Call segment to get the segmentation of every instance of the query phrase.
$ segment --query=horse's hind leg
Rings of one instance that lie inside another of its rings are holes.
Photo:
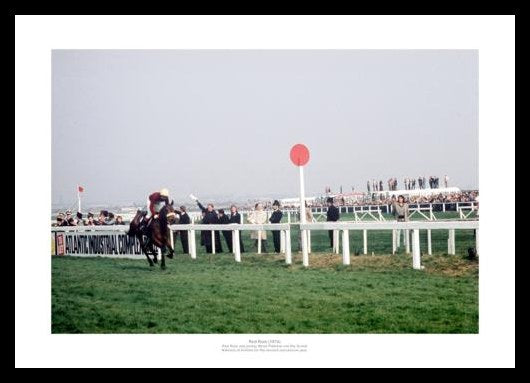
[[[167,242],[166,245],[168,249],[168,257],[171,259],[173,259],[175,253],[174,250],[174,242],[173,244],[171,239],[174,237],[171,234],[171,229],[169,229],[169,232],[166,241]]]
[[[161,255],[161,269],[164,270],[166,269],[165,256],[165,249],[163,246],[160,251]]]
[[[168,252],[167,256],[171,259],[173,259],[174,255],[174,249],[172,244],[170,238],[168,238],[166,246],[168,250]]]
[[[152,242],[151,238],[147,237],[147,239],[145,243],[146,250],[146,254],[148,253],[147,249],[148,250],[151,245],[152,247]],[[155,264],[158,263],[158,255],[156,250],[150,252],[153,257],[153,261]]]

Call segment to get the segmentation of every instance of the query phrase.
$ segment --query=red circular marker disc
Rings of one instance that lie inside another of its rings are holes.
[[[301,144],[295,144],[291,149],[290,154],[290,158],[293,163],[297,166],[303,166],[307,164],[309,160],[310,156],[308,148],[305,145]]]

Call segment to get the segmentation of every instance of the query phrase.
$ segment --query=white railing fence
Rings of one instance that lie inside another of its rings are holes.
[[[413,269],[421,269],[420,246],[419,236],[420,230],[425,230],[427,234],[427,254],[432,254],[431,235],[431,230],[448,230],[448,254],[455,254],[455,230],[467,230],[472,229],[476,231],[476,249],[479,253],[479,237],[478,233],[479,221],[424,221],[394,222],[384,221],[362,222],[316,222],[298,225],[301,231],[306,232],[308,253],[311,253],[311,231],[333,231],[333,252],[339,254],[342,247],[342,261],[344,265],[349,265],[351,260],[350,247],[350,231],[363,231],[363,253],[367,255],[368,243],[368,231],[374,230],[381,231],[392,231],[392,253],[395,254],[397,249],[400,245],[402,233],[407,255],[412,251]],[[64,251],[65,255],[101,255],[101,245],[106,249],[105,255],[126,257],[132,254],[134,259],[142,256],[136,244],[131,244],[127,235],[128,226],[80,226],[76,227],[55,227],[51,229],[56,241],[58,232],[63,240],[67,242],[68,247],[76,250]],[[196,231],[210,232],[211,237],[212,251],[215,255],[215,232],[230,231],[232,235],[233,253],[236,262],[241,262],[240,236],[242,231],[250,231],[257,232],[258,239],[266,231],[280,231],[281,245],[281,252],[285,257],[285,264],[292,265],[291,234],[291,224],[239,224],[217,225],[189,224],[191,225],[170,225],[171,235],[176,231],[188,233],[188,246],[190,258],[197,259]],[[258,254],[261,254],[261,240],[258,240]],[[99,240],[89,237],[105,236]],[[308,259],[304,259],[304,265],[308,265]]]

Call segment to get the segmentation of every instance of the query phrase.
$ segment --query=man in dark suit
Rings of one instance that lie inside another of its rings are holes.
[[[327,217],[326,221],[329,222],[335,222],[339,220],[340,218],[340,214],[339,210],[335,205],[334,207],[334,202],[332,197],[328,197],[327,202],[328,207],[327,212]],[[328,233],[330,241],[330,247],[334,248],[333,247],[333,230],[329,230]]]
[[[212,203],[209,203],[206,208],[198,201],[197,202],[198,206],[204,214],[202,222],[204,224],[210,224],[215,225],[219,223],[217,212],[215,211]],[[206,248],[207,253],[212,253],[211,231],[200,233],[204,240],[204,244]],[[220,237],[219,230],[214,232],[215,241],[215,245],[216,253],[223,253]]]
[[[233,204],[230,209],[230,212],[229,223],[234,224],[241,224],[241,217],[237,210],[237,207]],[[240,248],[240,252],[243,253],[244,251],[244,247],[243,243],[242,236],[243,231],[239,231]]]
[[[232,231],[230,230],[223,230],[222,233],[225,240],[227,244],[229,251],[231,252],[233,251],[232,242]],[[230,218],[225,214],[224,209],[219,209],[218,212],[218,216],[219,224],[225,225],[226,224],[230,224]]]
[[[186,225],[191,223],[191,222],[190,218],[186,211],[186,207],[184,206],[180,206],[179,211],[176,211],[180,218],[178,224],[181,224]],[[184,255],[189,253],[188,231],[184,230],[180,230],[179,233],[181,240]]]
[[[280,204],[278,200],[275,200],[272,205],[274,210],[270,218],[269,217],[269,222],[273,224],[278,224],[282,221],[283,214],[279,208]],[[280,253],[281,249],[281,232],[277,230],[273,230],[272,232],[275,251],[276,253]]]

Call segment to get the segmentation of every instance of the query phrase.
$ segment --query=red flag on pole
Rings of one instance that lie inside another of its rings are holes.
[[[78,186],[78,192],[84,192],[84,188],[82,186]]]

